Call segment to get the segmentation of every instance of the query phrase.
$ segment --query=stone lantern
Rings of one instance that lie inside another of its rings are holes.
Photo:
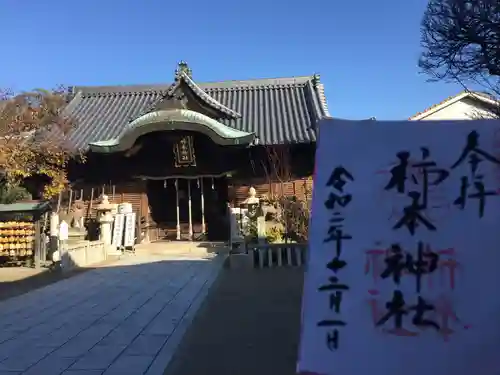
[[[254,187],[250,187],[248,192],[248,196],[242,203],[244,206],[248,211],[248,215],[251,219],[252,218],[256,217],[258,214],[258,210],[260,202],[260,199],[256,197],[256,191]]]
[[[114,220],[112,213],[116,209],[116,205],[110,203],[107,195],[103,194],[101,197],[101,202],[94,208],[97,212],[97,219],[100,224],[100,240],[104,242],[104,245],[111,245],[112,237],[112,224]]]
[[[260,205],[260,199],[256,195],[256,190],[254,187],[250,187],[248,193],[248,197],[242,202],[247,211],[247,216],[250,221],[255,223],[259,242],[263,242],[266,236],[265,219],[262,209]]]

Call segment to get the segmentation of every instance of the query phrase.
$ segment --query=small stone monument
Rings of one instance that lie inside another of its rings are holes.
[[[81,200],[75,200],[72,205],[71,209],[72,215],[72,227],[81,229],[84,228],[85,205],[85,203]]]
[[[70,226],[69,231],[69,241],[74,242],[78,242],[84,240],[87,234],[84,223],[84,219],[85,205],[82,200],[75,200],[71,206],[70,210],[69,221]]]
[[[59,227],[59,240],[62,242],[68,241],[69,237],[69,227],[67,223],[63,220],[60,224]]]
[[[69,259],[67,255],[67,250],[69,235],[68,237],[69,230],[69,226],[63,219],[59,225],[58,235],[59,239],[59,251],[52,253],[52,260],[56,262],[61,260],[61,265],[63,269],[67,269]]]
[[[262,215],[257,217],[257,234],[259,243],[261,244],[265,243],[267,238],[266,229],[266,225],[265,216]]]
[[[245,245],[244,234],[251,223],[249,223],[256,212],[255,208],[258,206],[259,199],[256,196],[256,192],[254,188],[250,187],[247,198],[242,203],[239,208],[231,208],[228,204],[228,210],[230,210],[231,216],[231,255],[229,259],[229,264],[231,269],[251,269],[253,264],[253,256],[248,254],[245,248],[238,245]]]
[[[59,249],[58,237],[59,235],[59,216],[56,212],[52,212],[50,216],[50,239],[49,246],[50,250],[49,253],[50,253],[49,257],[52,258],[53,254],[55,254]]]
[[[228,202],[227,204],[227,208],[229,216],[230,224],[230,248],[233,250],[245,242],[242,234],[240,225],[238,221],[238,216],[241,216],[241,209],[232,207]]]

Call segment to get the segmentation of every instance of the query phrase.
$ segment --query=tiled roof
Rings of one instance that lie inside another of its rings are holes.
[[[212,104],[229,116],[218,120],[226,125],[244,131],[253,132],[257,135],[259,144],[306,143],[316,141],[314,127],[319,119],[329,115],[323,86],[319,81],[319,75],[300,77],[199,83],[195,85],[203,91],[197,95],[208,94],[207,100],[213,100]],[[88,148],[88,143],[118,137],[124,132],[128,123],[150,108],[168,93],[173,85],[146,85],[79,87],[73,87],[74,96],[65,110],[76,122],[77,128],[65,138],[72,146],[84,149]]]

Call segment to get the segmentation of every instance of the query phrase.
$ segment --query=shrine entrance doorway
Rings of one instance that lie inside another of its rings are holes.
[[[126,167],[126,174],[132,178],[145,180],[151,220],[161,232],[158,237],[167,239],[223,241],[229,239],[228,200],[228,186],[226,177],[230,171],[238,170],[247,155],[246,149],[255,140],[255,134],[236,129],[216,120],[224,117],[217,108],[208,109],[200,107],[196,100],[192,103],[193,109],[188,109],[189,105],[173,97],[160,102],[149,112],[136,118],[127,125],[127,130],[118,137],[96,142],[90,143],[91,150],[96,153],[114,154]]]
[[[228,198],[228,188],[226,176],[199,176],[188,178],[169,178],[162,180],[147,180],[147,192],[152,220],[162,232],[159,238],[171,240],[227,241],[229,237],[229,223],[227,206]]]

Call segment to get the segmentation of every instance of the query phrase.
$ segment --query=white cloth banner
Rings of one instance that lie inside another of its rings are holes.
[[[297,372],[304,374],[345,375],[377,374],[390,375],[445,375],[500,374],[500,258],[500,122],[495,120],[370,122],[325,119],[320,125],[312,208],[313,216],[309,236],[309,258],[304,287],[301,345]]]

